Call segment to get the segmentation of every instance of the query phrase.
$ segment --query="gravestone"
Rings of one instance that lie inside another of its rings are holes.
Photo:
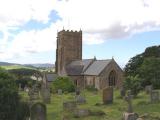
[[[68,111],[74,111],[77,107],[77,105],[75,101],[66,101],[68,102],[64,102],[63,105],[63,110]]]
[[[31,108],[31,117],[30,115],[31,120],[46,120],[46,108],[45,104],[41,103],[36,103],[32,105]]]
[[[133,95],[131,95],[131,91],[129,90],[127,94],[127,96],[125,96],[125,101],[127,101],[128,105],[128,110],[127,111],[128,113],[132,113],[133,112],[132,101]]]
[[[30,88],[28,93],[30,101],[33,101],[38,99],[36,95],[35,97],[34,91],[31,89]]]
[[[76,102],[80,104],[82,104],[86,103],[86,101],[85,97],[81,95],[77,95],[76,98]]]
[[[29,91],[29,89],[26,85],[24,88],[24,91],[28,93]]]
[[[76,95],[80,95],[80,89],[77,88],[75,92],[76,92]]]
[[[34,101],[39,99],[39,90],[37,88],[36,89],[34,85],[33,87],[29,89],[28,94],[30,98],[30,101]]]
[[[137,120],[138,116],[138,114],[134,113],[133,110],[132,101],[133,95],[131,95],[131,91],[129,90],[127,94],[128,95],[124,97],[126,98],[124,98],[127,103],[128,103],[128,107],[127,112],[126,111],[123,115],[123,120]]]
[[[51,96],[50,89],[45,88],[45,90],[44,88],[41,92],[42,98],[44,103],[49,104],[51,101]]]
[[[126,90],[122,87],[120,90],[120,94],[122,98],[126,95]]]
[[[74,111],[74,116],[79,118],[80,117],[84,117],[89,116],[90,112],[88,109],[78,109]]]
[[[19,87],[19,91],[23,90],[22,89],[22,86],[20,82]]]
[[[123,114],[123,120],[137,120],[138,118],[138,114],[134,113],[127,113],[127,112]]]
[[[155,103],[160,101],[160,98],[159,91],[155,90],[152,90],[150,93],[150,97],[151,103]]]
[[[108,104],[113,103],[113,87],[108,87],[104,89],[103,90],[103,102],[104,104]]]
[[[62,89],[58,89],[58,95],[62,95]]]
[[[153,88],[152,85],[148,85],[146,86],[145,87],[145,92],[148,94],[151,92]]]

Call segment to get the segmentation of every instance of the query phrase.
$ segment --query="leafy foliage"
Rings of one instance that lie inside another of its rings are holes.
[[[59,90],[57,89],[62,89],[62,91],[67,92],[73,92],[75,89],[73,82],[68,78],[70,77],[58,77],[55,81],[54,80],[51,86],[52,93],[53,92],[55,92]]]
[[[17,105],[19,105],[19,99],[17,87],[14,79],[9,73],[4,70],[0,68],[0,120],[16,120],[17,114]]]
[[[160,88],[160,46],[154,46],[146,48],[145,52],[142,53],[133,57],[134,58],[131,58],[125,67],[125,75],[126,77],[130,76],[134,76],[133,77],[137,75],[141,78],[141,84],[144,88],[145,85],[152,84],[154,88]]]
[[[39,70],[31,69],[22,68],[18,69],[14,69],[8,70],[9,72],[15,75],[20,78],[24,77],[25,76],[33,76],[42,77],[41,72],[37,71]]]
[[[156,57],[152,58],[146,58],[143,62],[143,63],[139,69],[141,77],[140,75],[140,77],[143,78],[142,85],[143,86],[152,84],[154,88],[160,88],[160,58],[155,58]]]
[[[131,58],[125,67],[125,75],[128,76],[134,76],[138,74],[139,72],[139,68],[143,62],[144,58],[143,59],[143,54],[139,54],[141,55],[136,55],[135,57]]]
[[[18,107],[17,114],[18,112],[17,119],[15,120],[26,120],[26,117],[27,119],[30,115],[30,108],[28,103],[24,102],[20,102],[19,106]]]
[[[126,79],[124,81],[124,88],[127,90],[131,90],[131,93],[135,96],[137,96],[141,89],[142,89],[141,85],[141,81],[139,77],[138,76],[132,77],[134,76],[130,76],[126,77]]]
[[[14,69],[8,70],[9,72],[10,73],[14,75],[15,75],[17,82],[17,84],[21,84],[21,86],[23,89],[26,85],[30,87],[34,84],[35,84],[35,82],[32,78],[31,80],[31,76],[37,77],[36,78],[37,80],[40,76],[42,79],[42,75],[40,71],[34,69],[30,69],[22,68],[20,69]]]

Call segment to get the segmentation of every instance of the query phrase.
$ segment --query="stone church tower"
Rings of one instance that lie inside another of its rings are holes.
[[[56,64],[55,62],[56,73],[59,75],[63,75],[62,71],[66,68],[66,64],[67,65],[74,60],[82,60],[82,33],[81,29],[80,31],[75,31],[63,30],[57,33],[57,41],[56,58]]]

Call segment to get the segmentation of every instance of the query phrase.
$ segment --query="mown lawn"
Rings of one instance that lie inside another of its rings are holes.
[[[114,95],[114,100],[113,104],[107,105],[103,105],[102,102],[102,95],[101,91],[100,91],[96,93],[85,91],[84,90],[82,94],[86,97],[87,103],[82,105],[78,105],[78,108],[84,108],[88,109],[92,111],[101,111],[105,112],[106,115],[102,116],[92,116],[81,118],[77,118],[73,117],[73,113],[67,113],[63,111],[63,102],[66,101],[74,100],[74,93],[63,94],[63,95],[52,94],[51,103],[52,104],[47,104],[47,119],[50,120],[62,120],[63,116],[67,117],[70,120],[121,120],[122,118],[123,112],[127,110],[127,103],[121,98],[118,90],[115,90]],[[138,96],[137,98],[133,99],[133,104],[134,112],[138,113],[139,115],[143,115],[147,113],[147,114],[155,117],[155,119],[148,119],[151,120],[159,120],[160,116],[160,103],[155,103],[157,104],[150,103],[149,95],[143,92],[141,92]],[[98,107],[94,104],[99,103]]]

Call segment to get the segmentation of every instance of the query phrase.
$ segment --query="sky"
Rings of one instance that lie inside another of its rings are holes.
[[[0,61],[24,64],[33,63],[55,63],[56,49],[56,40],[57,32],[63,30],[63,29],[68,30],[78,31],[81,29],[83,33],[83,59],[94,58],[95,55],[97,59],[110,59],[113,57],[121,67],[124,67],[130,58],[138,54],[142,53],[145,49],[147,47],[155,45],[160,45],[160,0],[0,0]]]

